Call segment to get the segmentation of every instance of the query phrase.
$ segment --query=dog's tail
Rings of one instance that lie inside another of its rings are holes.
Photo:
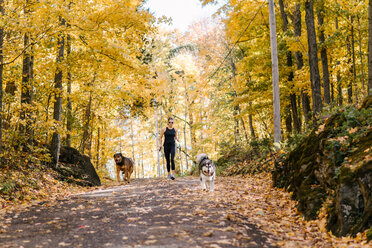
[[[208,158],[208,156],[206,154],[202,153],[200,154],[198,154],[196,160],[196,161],[199,165],[200,163],[203,159]]]

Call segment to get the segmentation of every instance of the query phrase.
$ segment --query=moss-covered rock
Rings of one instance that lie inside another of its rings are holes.
[[[68,182],[83,186],[97,186],[101,185],[100,179],[94,167],[91,162],[89,157],[84,155],[80,154],[80,152],[73,148],[64,146],[61,149],[60,156],[59,160],[60,160],[59,166],[56,170],[60,175],[60,179]]]
[[[372,147],[372,123],[371,96],[365,100],[362,109],[350,107],[334,114],[314,130],[295,148],[283,159],[276,161],[275,168],[272,173],[274,186],[284,188],[289,191],[293,192],[293,198],[298,201],[298,208],[304,215],[307,220],[317,218],[318,212],[327,198],[331,199],[332,203],[328,208],[328,228],[336,235],[341,236],[349,234],[353,235],[370,227],[372,223]]]

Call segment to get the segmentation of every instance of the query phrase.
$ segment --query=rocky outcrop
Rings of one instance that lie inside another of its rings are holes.
[[[68,182],[77,184],[83,186],[97,186],[101,185],[100,179],[94,167],[91,162],[89,157],[84,155],[80,154],[80,152],[73,148],[64,146],[65,147],[61,147],[60,155],[59,160],[59,166],[57,169],[60,175],[60,179]]]
[[[336,187],[336,194],[334,198],[328,214],[328,228],[334,233],[341,236],[349,234],[355,234],[372,226],[372,161],[370,157],[372,150],[371,148],[372,136],[371,130],[358,144],[357,150],[352,153],[349,161],[340,168],[340,173],[338,183]]]
[[[359,232],[370,228],[372,223],[372,138],[372,117],[371,98],[368,98],[359,110],[353,107],[337,113],[328,118],[325,123],[314,130],[291,152],[286,156],[275,162],[275,168],[272,173],[274,186],[284,188],[293,193],[292,197],[298,201],[298,208],[304,215],[306,219],[316,219],[319,211],[326,199],[330,199],[332,203],[327,207],[328,217],[327,228],[340,237],[349,234],[354,235]]]

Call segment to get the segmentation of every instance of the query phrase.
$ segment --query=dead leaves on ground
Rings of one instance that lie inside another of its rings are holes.
[[[210,247],[232,241],[220,236],[222,232],[236,235],[235,242],[244,240],[253,246],[255,242],[247,233],[253,228],[264,231],[268,242],[275,246],[286,247],[369,247],[365,235],[360,234],[354,239],[349,237],[337,238],[325,230],[325,215],[321,216],[320,220],[314,221],[305,221],[301,214],[296,211],[296,202],[290,199],[291,195],[283,190],[270,187],[273,183],[267,173],[253,176],[241,177],[219,177],[216,182],[216,189],[215,193],[207,192],[201,192],[199,186],[193,183],[175,193],[167,192],[165,197],[169,199],[177,199],[182,194],[182,203],[175,201],[162,203],[162,207],[172,211],[179,210],[181,216],[170,225],[179,227],[186,223],[190,223],[190,219],[197,217],[201,223],[216,221],[217,227],[211,230],[204,231],[200,234],[201,238],[214,240],[218,243],[204,243]],[[129,195],[135,187],[139,187],[152,196],[143,200],[143,204],[148,201],[157,201],[161,194],[160,188],[172,186],[176,187],[181,180],[188,181],[196,178],[188,178],[173,182],[168,182],[164,180],[152,179],[142,181],[135,186],[130,184],[125,190]],[[129,225],[148,225],[137,215],[151,212],[150,208],[142,206],[140,202],[132,201],[133,197],[124,200],[131,204],[131,211],[135,212],[136,216],[128,216],[126,219]],[[88,205],[77,204],[72,210],[71,214],[89,208],[89,212],[96,212],[102,210],[88,202]],[[203,205],[193,204],[197,202],[207,204],[213,209],[220,209],[217,213],[222,214],[220,218],[210,218],[211,211],[206,211]],[[110,191],[106,198],[101,199],[113,205],[120,212],[119,206],[112,200],[121,195]],[[192,240],[191,234],[181,229],[174,234],[174,238]],[[155,226],[148,228],[149,232],[154,229],[156,231],[169,229],[161,222],[154,222]],[[142,244],[147,245],[156,244],[162,237],[150,236]],[[0,227],[0,233],[7,233],[7,224],[6,219]],[[81,230],[90,228],[85,224],[80,224],[76,227]],[[48,225],[56,225],[59,219],[51,219]],[[103,223],[110,221],[107,217],[99,220]],[[44,206],[53,205],[53,201],[45,202]],[[164,215],[154,215],[153,218],[164,218]],[[97,214],[93,214],[91,219],[99,219]],[[64,188],[66,195],[70,193],[69,188]],[[128,236],[123,236],[122,241],[128,240]],[[238,223],[239,225],[229,225],[225,223]],[[60,246],[68,245],[68,243],[61,243]],[[102,191],[107,187],[103,186]],[[128,211],[125,215],[131,214]]]
[[[372,247],[367,243],[365,234],[360,234],[355,238],[348,237],[338,238],[326,231],[325,224],[326,216],[321,216],[321,220],[306,221],[296,209],[296,202],[290,199],[291,194],[281,189],[273,188],[271,178],[267,173],[243,178],[234,177],[222,178],[218,178],[217,189],[215,196],[216,200],[222,204],[230,206],[230,213],[225,217],[229,220],[240,221],[241,223],[254,224],[267,233],[271,234],[269,241],[274,245],[285,247]]]
[[[43,167],[36,167],[32,169],[24,168],[8,168],[0,170],[0,210],[3,209],[10,211],[14,209],[18,209],[22,207],[26,207],[41,201],[48,201],[48,202],[60,198],[64,198],[75,193],[87,191],[91,189],[69,184],[56,179],[58,176],[56,172],[49,168]]]

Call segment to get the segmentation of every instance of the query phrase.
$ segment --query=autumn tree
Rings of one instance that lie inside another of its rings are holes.
[[[3,72],[4,67],[3,65],[4,59],[3,52],[4,32],[4,27],[2,26],[0,26],[0,156],[2,153],[2,146],[3,148],[2,141],[2,130],[3,124],[2,126],[3,118]],[[2,19],[4,15],[4,1],[2,0],[0,0],[0,18]]]

